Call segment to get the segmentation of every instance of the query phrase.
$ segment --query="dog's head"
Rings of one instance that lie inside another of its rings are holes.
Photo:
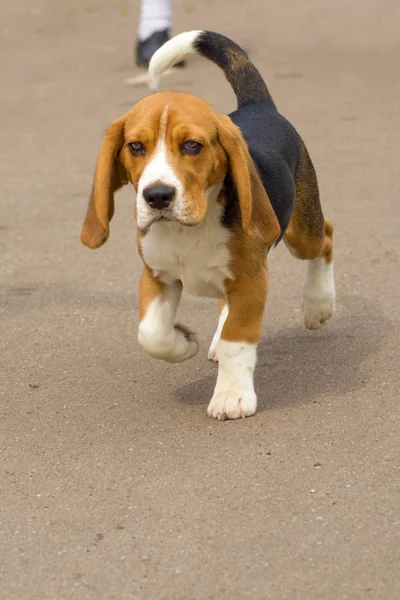
[[[97,248],[105,242],[109,234],[109,223],[114,211],[114,192],[130,181],[137,192],[135,215],[139,229],[145,231],[155,222],[164,219],[191,226],[201,223],[207,211],[209,196],[215,201],[215,195],[209,192],[222,183],[229,169],[238,192],[243,230],[250,231],[252,224],[254,195],[261,196],[267,213],[261,221],[273,220],[274,216],[272,209],[249,154],[247,146],[239,130],[228,117],[219,115],[204,101],[196,96],[175,92],[161,92],[144,98],[125,115],[112,123],[106,131],[98,158],[92,193],[81,237],[83,243],[91,248]],[[256,229],[263,230],[258,214]]]

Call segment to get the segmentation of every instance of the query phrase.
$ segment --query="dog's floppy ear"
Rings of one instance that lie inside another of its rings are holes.
[[[248,233],[260,236],[269,248],[280,236],[280,227],[269,198],[250,155],[247,144],[243,137],[239,128],[226,116],[219,116],[220,123],[218,131],[219,140],[228,158],[230,172],[238,194],[243,230]]]
[[[81,234],[81,242],[92,249],[100,247],[109,238],[109,224],[114,212],[114,192],[126,184],[128,180],[125,169],[117,160],[117,155],[124,143],[124,126],[126,117],[124,116],[114,122],[107,128],[98,157],[92,191],[86,215]]]

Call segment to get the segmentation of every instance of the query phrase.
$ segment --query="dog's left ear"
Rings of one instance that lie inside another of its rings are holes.
[[[114,212],[114,192],[129,182],[125,170],[117,156],[124,143],[124,128],[126,117],[124,116],[114,122],[107,128],[98,157],[92,191],[86,215],[81,234],[81,242],[92,249],[100,247],[109,238],[109,224]]]
[[[246,233],[260,236],[269,248],[278,238],[281,232],[279,224],[266,191],[261,181],[250,154],[246,143],[239,128],[233,123],[229,117],[220,115],[219,119],[220,123],[218,130],[219,141],[228,158],[231,175],[237,191],[240,206],[242,226]]]

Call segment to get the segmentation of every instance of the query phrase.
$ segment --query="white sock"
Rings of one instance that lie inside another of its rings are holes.
[[[141,10],[139,24],[139,40],[141,41],[145,40],[158,31],[162,31],[171,27],[172,13],[172,0],[141,0]]]

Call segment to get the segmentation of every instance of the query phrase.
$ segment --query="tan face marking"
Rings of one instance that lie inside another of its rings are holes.
[[[153,222],[161,218],[189,226],[197,225],[203,222],[209,203],[220,203],[222,196],[215,195],[215,190],[219,191],[229,167],[236,188],[242,221],[234,225],[244,232],[260,239],[268,247],[279,237],[280,229],[267,194],[260,180],[241,132],[227,116],[218,115],[205,101],[193,95],[177,92],[161,92],[144,98],[122,117],[110,124],[106,131],[98,157],[93,188],[81,236],[82,242],[91,248],[97,248],[105,242],[109,235],[109,225],[114,209],[114,192],[130,181],[138,193],[136,216],[139,229],[145,234]],[[162,190],[161,201],[154,201],[147,188],[153,184],[159,186],[168,185],[169,191]],[[193,145],[198,147],[198,152],[190,152]]]
[[[137,222],[140,229],[145,230],[155,221],[161,218],[177,221],[186,225],[195,225],[202,221],[207,210],[207,190],[224,179],[227,169],[227,158],[218,141],[218,117],[207,103],[196,97],[180,93],[165,92],[148,97],[137,104],[128,114],[124,132],[126,143],[137,141],[145,145],[146,151],[145,156],[131,156],[127,143],[123,148],[120,157],[137,191]],[[164,185],[175,189],[174,199],[167,208],[161,210],[153,210],[145,200],[143,193],[146,188],[156,185]],[[202,145],[198,154],[188,154],[183,151],[183,143],[192,140]]]

